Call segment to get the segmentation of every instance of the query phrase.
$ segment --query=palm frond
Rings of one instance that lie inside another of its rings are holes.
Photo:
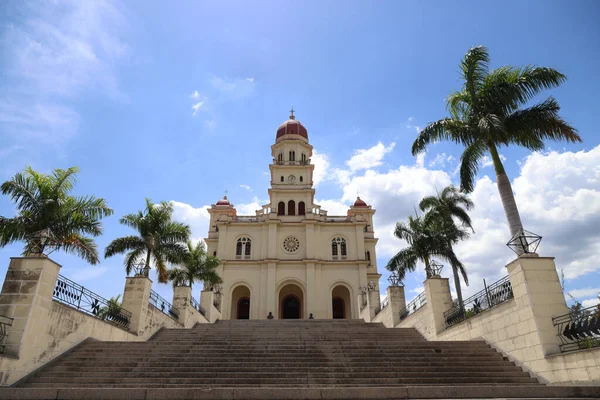
[[[581,138],[578,134],[576,129],[571,126],[558,115],[560,108],[554,97],[551,97],[543,102],[535,105],[531,107],[516,111],[507,116],[505,123],[508,131],[512,133],[509,138],[510,143],[514,143],[522,146],[534,151],[544,149],[543,141],[548,139],[553,140],[563,140],[569,142],[581,142]]]
[[[482,142],[478,141],[466,147],[461,157],[460,176],[460,190],[468,194],[474,190],[474,182],[479,166],[480,160],[484,155],[486,150],[485,146]]]
[[[470,49],[465,56],[460,64],[461,74],[465,82],[465,89],[470,98],[470,104],[476,112],[478,108],[478,91],[487,75],[489,66],[489,54],[487,48],[483,46],[477,46]]]
[[[106,247],[104,256],[107,258],[114,256],[114,255],[123,253],[127,251],[140,250],[145,250],[146,248],[145,242],[140,238],[136,236],[128,236],[115,239]]]

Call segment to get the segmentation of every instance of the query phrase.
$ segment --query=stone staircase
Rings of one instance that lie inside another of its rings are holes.
[[[48,398],[87,398],[125,398],[129,400],[157,398],[229,398],[233,399],[268,398],[308,399],[335,398],[488,398],[501,397],[542,398],[595,397],[594,388],[548,387],[539,382],[482,341],[458,342],[428,342],[414,329],[386,329],[380,324],[368,324],[360,320],[247,320],[243,321],[220,321],[214,324],[200,324],[189,330],[162,329],[147,342],[104,342],[89,340],[19,383],[12,393],[48,393]]]

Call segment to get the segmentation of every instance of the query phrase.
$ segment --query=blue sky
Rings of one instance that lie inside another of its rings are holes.
[[[411,157],[410,146],[419,128],[446,115],[444,98],[459,87],[458,63],[470,46],[484,44],[491,50],[492,66],[535,64],[557,68],[570,78],[562,87],[543,94],[557,97],[564,117],[581,132],[582,144],[548,143],[548,152],[532,155],[522,148],[501,149],[526,228],[544,236],[541,255],[556,256],[557,267],[565,270],[567,290],[588,305],[599,291],[600,153],[597,119],[600,84],[600,4],[595,1],[506,1],[501,3],[470,1],[438,2],[429,1],[177,2],[176,6],[144,1],[69,1],[32,3],[8,0],[0,10],[0,181],[4,181],[29,164],[41,171],[78,165],[81,170],[76,193],[105,197],[116,214],[105,221],[105,234],[97,240],[101,249],[113,238],[131,233],[118,224],[118,216],[141,209],[145,198],[176,201],[176,217],[191,224],[195,239],[206,235],[206,214],[202,208],[220,199],[225,189],[240,211],[250,211],[267,202],[268,164],[277,126],[286,119],[293,104],[317,152],[313,160],[318,170],[317,199],[332,214],[342,213],[358,193],[378,210],[375,228],[380,238],[378,261],[381,272],[390,255],[404,245],[390,235],[395,221],[405,219],[420,198],[457,179],[455,171],[461,149],[445,142],[431,147],[422,159]],[[512,255],[504,245],[509,236],[494,186],[493,169],[484,163],[474,195],[476,235],[458,249],[473,282],[466,293],[481,289],[481,279],[494,280],[506,274],[503,267]],[[122,292],[124,272],[119,256],[92,267],[73,257],[59,253],[51,256],[64,265],[62,273],[107,297]],[[0,275],[4,275],[10,257],[20,253],[20,243],[0,249]],[[406,279],[408,299],[420,291],[424,274],[417,272]],[[13,215],[14,208],[7,198],[1,197],[0,215]],[[170,287],[154,285],[168,299]]]

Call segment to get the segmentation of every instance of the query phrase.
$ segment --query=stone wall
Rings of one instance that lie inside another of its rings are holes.
[[[185,298],[173,298],[178,301],[180,321],[174,319],[149,303],[151,281],[144,277],[127,278],[123,298],[123,308],[133,314],[128,328],[120,327],[85,313],[53,299],[53,294],[56,284],[60,265],[45,257],[21,257],[11,259],[0,297],[0,314],[14,318],[12,326],[8,327],[5,352],[0,357],[0,385],[10,385],[88,338],[106,341],[145,341],[162,327],[179,329],[188,328],[196,324],[209,322],[199,312],[190,305],[189,288]]]
[[[591,381],[600,382],[600,348],[560,354],[560,340],[551,318],[563,315],[568,312],[554,263],[552,258],[536,257],[520,257],[507,266],[512,287],[514,298],[449,327],[439,320],[439,315],[448,310],[447,300],[450,290],[447,280],[432,278],[425,282],[427,304],[397,324],[396,328],[415,327],[427,340],[484,340],[507,355],[514,362],[550,383],[561,383]]]

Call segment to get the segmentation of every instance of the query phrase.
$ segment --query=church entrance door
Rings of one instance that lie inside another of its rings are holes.
[[[237,319],[249,319],[250,309],[250,299],[247,297],[243,297],[238,300],[237,311]]]
[[[343,299],[339,297],[335,297],[337,298],[333,298],[332,302],[333,314],[333,319],[344,319],[345,317],[345,303]]]
[[[297,296],[291,294],[283,298],[281,307],[282,311],[282,319],[300,319],[301,311],[301,305],[300,301]]]

